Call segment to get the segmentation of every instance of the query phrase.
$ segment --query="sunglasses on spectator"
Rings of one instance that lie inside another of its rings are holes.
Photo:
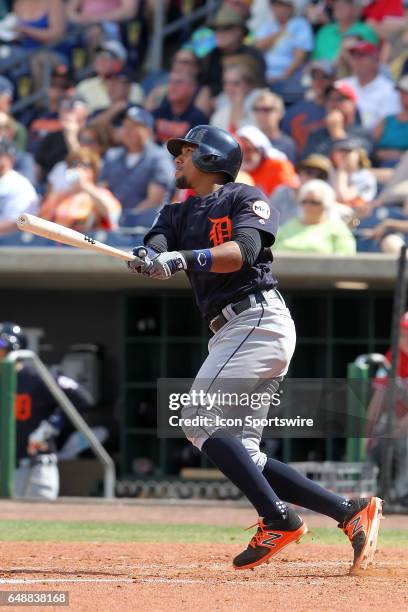
[[[317,80],[317,79],[324,80],[330,80],[333,78],[325,73],[318,71],[311,71],[310,75],[312,79]]]
[[[244,82],[241,80],[235,79],[237,80],[224,80],[223,83],[224,86],[238,86],[242,84]]]
[[[253,107],[253,111],[257,113],[262,113],[277,112],[279,109],[276,107],[264,107],[258,106],[260,107]]]
[[[234,30],[240,26],[232,25],[227,25],[223,26],[215,26],[214,28],[215,32],[230,32]]]
[[[84,162],[77,160],[79,161],[74,161],[70,162],[69,167],[72,168],[93,168],[93,165],[90,163]]]
[[[309,198],[306,198],[300,201],[301,206],[302,205],[314,205],[312,206],[322,205],[322,202],[319,200],[317,200]]]
[[[87,145],[98,144],[98,142],[96,138],[82,136],[78,138],[80,144]]]

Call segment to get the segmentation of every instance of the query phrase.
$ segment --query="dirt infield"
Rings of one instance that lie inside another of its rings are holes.
[[[233,610],[248,612],[259,609],[277,610],[283,607],[288,611],[340,611],[356,609],[360,612],[371,610],[408,610],[408,549],[385,548],[377,552],[375,566],[360,576],[349,576],[351,547],[335,545],[321,546],[306,539],[300,544],[291,546],[272,562],[253,571],[233,571],[230,559],[242,549],[240,544],[199,544],[185,543],[157,544],[135,543],[86,543],[0,542],[0,590],[66,590],[70,592],[70,610],[103,611],[136,611],[147,612],[200,611],[209,612]],[[128,506],[57,504],[16,504],[12,502],[0,502],[0,519],[11,518],[46,520],[58,520],[57,516],[66,520],[124,520],[125,514],[135,522],[145,522],[147,516],[160,528],[161,522],[177,519],[199,522],[208,511],[218,524],[229,524],[232,519],[243,525],[254,517],[249,509],[227,509],[156,506]],[[401,518],[391,517],[384,522],[384,527],[394,524],[403,529]],[[29,610],[60,610],[65,608],[30,607]]]

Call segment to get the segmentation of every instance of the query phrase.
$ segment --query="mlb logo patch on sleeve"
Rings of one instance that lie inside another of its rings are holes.
[[[269,219],[271,213],[270,208],[270,206],[264,201],[258,200],[253,203],[252,208],[255,214],[262,218],[263,219]]]

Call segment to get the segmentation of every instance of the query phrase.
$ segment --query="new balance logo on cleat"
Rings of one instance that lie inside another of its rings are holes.
[[[350,526],[352,526],[352,537],[359,531],[363,529],[363,525],[361,523],[361,518],[360,514],[357,518],[351,521],[350,522]]]
[[[266,533],[269,537],[263,540],[262,540],[261,544],[264,546],[275,547],[276,543],[273,542],[283,537],[281,533],[268,532],[268,530]]]

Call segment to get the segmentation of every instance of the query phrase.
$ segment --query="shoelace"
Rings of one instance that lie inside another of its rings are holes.
[[[261,519],[260,519],[255,523],[244,529],[247,530],[252,529],[252,528],[257,526],[257,530],[253,537],[252,538],[248,546],[255,548],[257,545],[262,543],[264,537],[265,529],[264,525]]]

